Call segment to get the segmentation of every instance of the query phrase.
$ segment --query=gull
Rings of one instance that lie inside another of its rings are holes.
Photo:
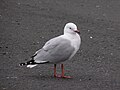
[[[30,61],[23,63],[18,64],[21,66],[26,65],[28,66],[26,67],[32,68],[38,65],[43,64],[54,64],[54,77],[68,78],[72,78],[69,76],[65,76],[64,73],[65,72],[64,69],[64,65],[65,64],[61,63],[67,60],[70,60],[76,53],[79,49],[81,43],[80,32],[77,28],[77,26],[73,23],[69,22],[71,23],[67,23],[64,28],[64,32],[63,35],[61,35],[57,37],[53,38],[46,42],[44,46],[42,48],[35,52],[35,54],[31,57]],[[57,75],[56,70],[56,65],[60,63],[61,65],[61,73],[62,71],[61,75]]]

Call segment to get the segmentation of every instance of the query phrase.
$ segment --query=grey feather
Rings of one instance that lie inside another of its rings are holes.
[[[54,38],[50,40],[44,45],[42,49],[38,50],[35,54],[37,54],[34,58],[35,62],[39,63],[44,61],[48,62],[46,61],[49,61],[49,63],[57,63],[62,62],[69,59],[69,58],[72,54],[75,49],[74,48],[73,46],[72,48],[70,41],[66,39],[57,37],[55,38]]]

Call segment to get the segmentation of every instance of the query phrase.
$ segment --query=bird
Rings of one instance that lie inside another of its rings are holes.
[[[30,68],[32,68],[38,65],[43,64],[53,64],[54,66],[54,77],[67,78],[71,78],[71,76],[65,76],[64,71],[65,73],[64,66],[63,62],[67,60],[70,60],[76,53],[79,49],[81,44],[80,29],[79,31],[77,27],[76,24],[70,22],[68,23],[64,26],[64,30],[63,34],[51,39],[46,42],[42,48],[35,52],[36,53],[32,56],[31,56],[30,60],[24,63],[20,63],[19,65],[21,66],[25,65]],[[61,75],[57,75],[57,74],[56,70],[57,71],[56,67],[58,63],[59,64],[61,65]]]

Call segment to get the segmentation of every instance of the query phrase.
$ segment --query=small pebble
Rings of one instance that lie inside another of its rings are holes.
[[[110,55],[113,55],[113,53],[110,53]]]
[[[43,38],[44,40],[44,37],[40,37]]]
[[[39,44],[39,42],[36,43]]]
[[[12,76],[14,77],[6,77],[7,79],[11,79],[9,78],[14,79],[18,77],[16,77]]]
[[[90,32],[90,30],[87,31]]]
[[[94,37],[90,36],[91,39]]]
[[[97,61],[99,63],[102,61]]]
[[[17,4],[20,5],[20,3]]]
[[[80,81],[82,81],[81,78]]]
[[[3,87],[2,89],[4,90],[7,89]]]
[[[96,8],[99,8],[101,6],[97,5],[96,4]]]
[[[11,77],[6,77],[8,79]]]
[[[106,15],[104,12],[103,16],[105,17]]]
[[[13,79],[18,78],[16,77],[10,77]]]

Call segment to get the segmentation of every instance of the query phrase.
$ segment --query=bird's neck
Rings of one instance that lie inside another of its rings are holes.
[[[70,33],[64,33],[64,35],[66,38],[73,39],[77,37],[78,37],[77,33],[72,34]]]

